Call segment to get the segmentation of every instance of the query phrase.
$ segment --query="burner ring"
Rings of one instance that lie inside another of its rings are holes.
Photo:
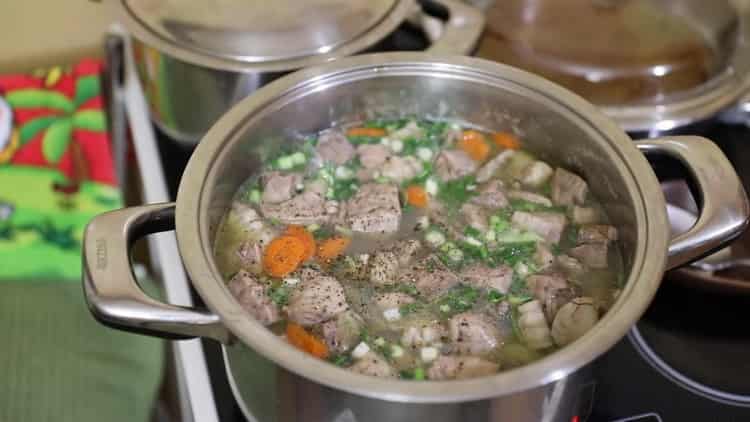
[[[717,389],[696,381],[684,375],[675,369],[660,357],[651,347],[642,335],[637,325],[634,325],[628,333],[627,336],[631,343],[639,354],[648,364],[662,375],[680,387],[710,400],[724,404],[741,407],[750,407],[750,396],[737,394],[732,393]]]

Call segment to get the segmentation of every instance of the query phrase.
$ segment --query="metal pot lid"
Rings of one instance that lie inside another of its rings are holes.
[[[136,36],[143,39],[144,33],[148,33],[148,43],[152,44],[158,38],[160,50],[166,44],[174,48],[212,58],[249,64],[302,58],[317,55],[323,55],[357,39],[381,25],[402,0],[307,0],[302,2],[293,0],[258,1],[222,0],[203,1],[197,0],[122,0],[119,4],[131,32],[135,28]]]
[[[534,72],[563,85],[601,107],[628,130],[650,130],[657,126],[662,130],[710,117],[734,102],[747,86],[748,54],[747,18],[727,1],[706,2],[701,0],[666,1],[658,0],[571,0],[564,2],[553,0],[510,0],[489,9],[487,35],[479,46],[479,55]]]

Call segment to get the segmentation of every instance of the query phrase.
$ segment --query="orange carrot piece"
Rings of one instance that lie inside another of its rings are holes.
[[[316,357],[323,359],[328,356],[328,348],[325,343],[307,331],[302,326],[288,321],[286,329],[286,336],[289,343],[302,350]]]
[[[521,146],[519,139],[514,135],[510,133],[502,132],[498,132],[493,134],[493,139],[496,145],[503,148],[510,149],[519,149]]]
[[[490,153],[490,147],[487,143],[483,134],[473,130],[467,130],[462,132],[461,139],[458,141],[457,146],[468,154],[473,159],[480,162],[486,160]]]
[[[302,241],[305,248],[305,255],[304,253],[303,261],[310,259],[315,253],[316,249],[316,245],[315,240],[313,236],[307,229],[302,226],[296,225],[289,225],[286,230],[284,234],[290,236],[297,238]]]
[[[379,128],[361,127],[351,128],[351,129],[347,130],[346,135],[348,136],[355,137],[359,136],[366,137],[384,137],[387,133],[385,129]]]
[[[407,203],[416,207],[423,208],[427,207],[428,201],[428,195],[424,188],[420,186],[416,185],[410,185],[406,191]]]
[[[263,256],[263,267],[268,274],[275,277],[283,277],[296,270],[299,265],[303,262],[305,254],[305,246],[301,240],[294,236],[283,235],[270,242]]]
[[[351,240],[345,237],[333,237],[325,240],[318,245],[318,258],[324,262],[328,262],[341,255],[348,246]]]

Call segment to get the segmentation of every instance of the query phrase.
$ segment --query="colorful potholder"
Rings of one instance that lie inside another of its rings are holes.
[[[47,279],[79,281],[81,272],[81,239],[84,227],[93,216],[121,206],[121,195],[117,188],[100,85],[101,62],[85,60],[68,69],[58,67],[28,75],[0,75],[0,280]]]

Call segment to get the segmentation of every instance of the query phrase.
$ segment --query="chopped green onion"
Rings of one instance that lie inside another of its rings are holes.
[[[436,230],[429,230],[425,236],[425,240],[434,248],[438,248],[442,246],[446,243],[446,239],[444,235],[440,231]]]
[[[487,300],[491,303],[498,303],[505,299],[505,295],[499,291],[495,289],[490,289],[487,294]]]
[[[533,299],[531,296],[527,295],[514,295],[512,294],[508,296],[508,302],[513,306],[519,306],[523,304],[532,300]]]
[[[254,189],[249,192],[249,198],[250,202],[255,203],[255,204],[260,203],[261,199],[261,194],[260,190],[256,189]]]
[[[289,158],[293,164],[293,166],[297,166],[305,164],[307,160],[307,158],[304,153],[300,152],[296,152],[296,153],[290,155]]]
[[[353,361],[351,356],[347,354],[341,354],[339,355],[333,355],[329,357],[329,361],[335,365],[341,367],[347,367],[352,365]]]

